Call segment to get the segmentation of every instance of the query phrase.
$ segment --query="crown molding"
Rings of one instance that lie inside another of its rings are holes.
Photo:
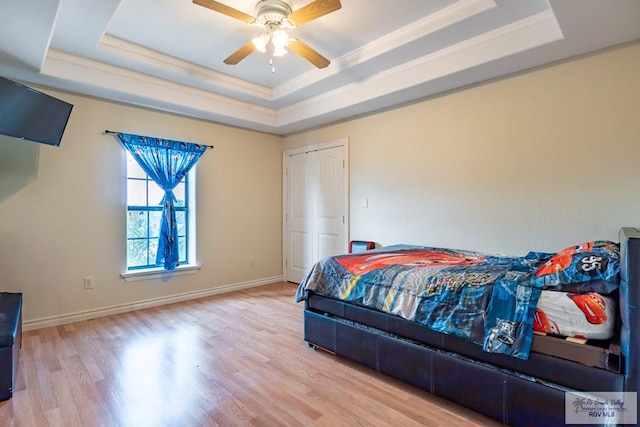
[[[562,40],[564,36],[552,11],[547,10],[464,41],[369,77],[365,81],[354,82],[331,91],[282,108],[278,110],[278,126],[286,126],[301,121],[347,108],[355,104],[374,100],[377,98],[433,81],[439,78],[556,41]]]
[[[309,123],[323,123],[328,118],[334,120],[348,117],[360,111],[363,106],[376,107],[380,98],[397,94],[399,98],[403,96],[401,92],[409,89],[424,96],[429,95],[430,83],[442,77],[450,75],[546,44],[563,39],[563,34],[552,11],[548,10],[504,26],[397,66],[377,74],[279,109],[266,107],[126,69],[75,56],[61,51],[49,50],[42,74],[57,78],[76,85],[79,92],[136,105],[207,119],[267,132],[281,134],[296,130]],[[372,55],[383,52],[402,31],[393,34],[384,42],[379,42],[364,49]],[[474,4],[476,9],[486,3],[469,0],[466,4]],[[417,27],[426,32],[427,25],[423,19]],[[237,79],[229,78],[226,82],[234,84]],[[432,21],[430,28],[434,31],[436,21]],[[211,72],[212,78],[218,78],[218,73]],[[445,25],[441,16],[438,25]]]
[[[237,122],[247,122],[270,128],[275,127],[277,120],[277,113],[274,109],[239,100],[144,74],[80,57],[64,52],[50,49],[41,74],[63,80],[80,86],[79,92],[142,106],[183,114],[186,109],[189,115],[207,119],[224,118],[232,119]]]
[[[208,68],[170,56],[118,38],[105,34],[97,47],[100,50],[137,62],[146,64],[158,70],[169,71],[178,75],[191,78],[195,77],[202,82],[212,86],[212,89],[219,88],[246,95],[268,101],[273,100],[272,88],[257,84],[222,73],[214,71]]]
[[[167,71],[186,77],[196,77],[202,82],[217,88],[243,94],[267,101],[275,101],[337,74],[346,69],[360,64],[398,48],[404,45],[476,15],[497,7],[494,0],[461,0],[428,16],[376,40],[339,58],[333,60],[333,66],[324,70],[313,69],[288,82],[273,89],[230,76],[144,47],[109,35],[105,34],[98,45],[98,49],[126,59],[146,64],[158,70]]]
[[[427,36],[437,31],[460,22],[471,17],[497,7],[496,3],[492,0],[461,0],[451,5],[371,42],[332,61],[332,66],[325,70],[313,70],[273,89],[274,99],[278,99],[305,88],[322,80],[338,74],[344,70],[363,63],[393,50],[401,46]]]

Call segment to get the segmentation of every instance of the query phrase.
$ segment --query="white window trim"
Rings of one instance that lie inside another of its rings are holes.
[[[194,262],[196,258],[196,198],[196,164],[188,173],[188,178],[190,183],[188,187],[190,204],[189,209],[189,246],[188,251],[189,255],[188,264],[179,265],[173,270],[166,270],[161,267],[147,268],[127,271],[128,266],[124,266],[126,271],[120,274],[121,278],[128,282],[147,280],[177,276],[195,274],[202,266]],[[128,173],[125,160],[125,183],[128,178]],[[125,184],[125,193],[126,191],[126,182]]]
[[[189,264],[187,265],[180,265],[174,270],[166,270],[161,267],[134,271],[123,273],[119,276],[125,280],[125,281],[130,282],[146,280],[151,280],[168,277],[194,274],[203,267],[198,264]]]

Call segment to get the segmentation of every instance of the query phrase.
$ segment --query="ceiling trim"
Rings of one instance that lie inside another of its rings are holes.
[[[50,49],[41,74],[71,82],[79,92],[138,105],[202,118],[277,134],[283,134],[298,130],[310,123],[321,124],[329,118],[334,120],[348,117],[360,113],[363,109],[380,108],[378,100],[411,88],[411,97],[431,95],[429,83],[439,78],[457,73],[495,60],[562,39],[563,35],[553,11],[547,10],[397,66],[377,74],[280,109],[269,108],[145,74]],[[467,4],[481,4],[471,0]]]
[[[278,109],[278,126],[285,126],[333,112],[360,103],[373,100],[386,95],[433,81],[438,78],[449,75],[511,55],[550,43],[564,38],[555,16],[550,9],[464,41],[417,59],[389,69],[363,81],[354,82],[312,98]]]
[[[312,70],[275,88],[273,93],[276,100],[325,79],[340,73],[347,69],[370,60],[408,43],[427,36],[439,30],[455,24],[476,15],[497,7],[496,3],[492,0],[461,0],[447,7],[373,41],[338,58],[332,60],[332,66],[324,70]]]
[[[334,60],[330,68],[322,70],[313,69],[292,80],[273,89],[206,68],[106,34],[98,45],[98,49],[126,59],[149,65],[158,70],[167,70],[185,77],[192,77],[196,72],[202,82],[219,88],[267,101],[274,101],[303,89],[308,86],[333,76],[351,67],[356,66],[442,29],[460,22],[471,17],[497,7],[494,0],[461,0],[424,18],[375,40]]]
[[[640,0],[619,0],[619,7],[608,7],[603,0],[457,0],[407,1],[406,7],[397,8],[386,0],[345,0],[342,11],[305,28],[299,34],[318,43],[322,51],[328,52],[333,66],[318,71],[298,58],[289,62],[285,71],[269,76],[255,56],[238,68],[222,66],[228,41],[247,37],[250,29],[236,21],[208,12],[186,0],[99,0],[100,6],[90,7],[85,0],[49,0],[46,7],[38,9],[39,0],[0,0],[0,16],[13,17],[0,28],[0,73],[4,77],[49,88],[278,135],[286,135],[417,102],[424,99],[627,42],[640,40]],[[235,0],[240,10],[254,5],[256,0]],[[164,4],[150,20],[147,12],[160,2]],[[171,28],[160,37],[157,28]],[[194,32],[203,36],[193,39]],[[308,4],[311,0],[296,0]]]
[[[65,80],[72,84],[77,84],[79,92],[99,96],[104,95],[108,99],[116,100],[153,108],[180,113],[185,109],[189,109],[189,115],[200,112],[195,116],[208,119],[219,118],[234,119],[239,122],[249,122],[272,128],[277,124],[277,113],[274,109],[260,106],[203,90],[179,84],[145,74],[102,63],[52,49],[50,49],[41,74]]]
[[[200,80],[218,88],[222,88],[265,100],[271,101],[273,97],[271,88],[231,76],[220,72],[158,52],[130,42],[105,34],[98,45],[98,49],[130,60],[149,65],[159,70],[167,70],[186,77],[192,77],[196,75]]]

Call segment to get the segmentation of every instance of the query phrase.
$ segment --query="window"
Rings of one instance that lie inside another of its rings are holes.
[[[162,207],[161,203],[165,193],[143,170],[128,151],[127,153],[127,270],[130,271],[157,268],[156,259],[161,221]],[[194,247],[190,247],[190,232],[193,228],[193,222],[190,217],[194,195],[191,189],[195,180],[194,167],[191,172],[174,188],[176,217],[178,231],[179,259],[180,265],[187,264],[193,255]]]

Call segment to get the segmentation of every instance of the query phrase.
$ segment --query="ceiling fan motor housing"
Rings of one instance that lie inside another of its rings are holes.
[[[285,19],[292,11],[291,7],[285,2],[281,0],[260,0],[256,5],[256,22],[262,26],[265,27],[271,24],[275,24],[279,25],[284,24]]]

